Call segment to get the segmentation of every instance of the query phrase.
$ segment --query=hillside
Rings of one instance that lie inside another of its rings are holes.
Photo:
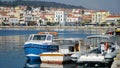
[[[15,6],[20,5],[29,6],[33,6],[37,7],[41,6],[50,7],[63,8],[81,8],[81,9],[85,7],[80,6],[68,5],[54,2],[50,2],[40,1],[30,1],[26,0],[24,1],[16,0],[18,1],[6,2],[1,2],[0,0],[0,6]]]

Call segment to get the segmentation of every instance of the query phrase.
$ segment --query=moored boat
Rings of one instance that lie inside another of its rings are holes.
[[[86,42],[85,46],[88,45],[89,45],[89,49],[84,51],[84,53],[74,54],[71,56],[73,61],[76,61],[77,63],[92,62],[107,63],[111,62],[116,55],[117,53],[117,44],[115,38],[115,36],[113,35],[91,35],[93,36],[88,36],[85,42]]]
[[[31,34],[29,37],[28,41],[26,42],[25,42],[24,46],[24,50],[25,54],[28,59],[28,60],[32,61],[36,60],[40,60],[40,58],[39,54],[43,53],[44,52],[50,52],[58,50],[58,46],[56,45],[60,45],[56,42],[53,42],[54,37],[55,39],[54,34],[56,35],[58,33],[54,32],[56,33],[52,32],[51,33],[49,32],[40,32],[37,34]]]
[[[120,27],[116,27],[115,29],[115,33],[116,35],[120,35]]]
[[[56,63],[60,64],[65,63],[69,61],[71,61],[71,60],[70,56],[75,53],[78,52],[79,52],[80,46],[81,45],[80,42],[82,39],[80,38],[63,38],[61,39],[56,39],[55,41],[59,42],[60,45],[58,45],[59,47],[58,51],[52,52],[41,53],[40,55],[41,59],[42,62],[47,63]]]

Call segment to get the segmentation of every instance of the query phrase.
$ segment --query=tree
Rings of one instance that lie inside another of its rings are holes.
[[[29,23],[28,21],[28,26],[33,26],[37,25],[35,21],[30,21]]]
[[[27,10],[31,11],[33,9],[29,6],[27,6]]]
[[[120,19],[117,20],[117,25],[120,25]]]
[[[41,20],[39,20],[40,25],[44,22]]]
[[[45,10],[43,5],[42,7],[41,5],[41,9],[40,10],[44,11]]]
[[[110,23],[111,27],[112,26],[116,25],[114,23]]]
[[[55,24],[51,22],[47,22],[47,25],[52,26],[56,25]]]

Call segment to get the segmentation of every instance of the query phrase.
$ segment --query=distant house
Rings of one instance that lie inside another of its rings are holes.
[[[67,18],[67,22],[75,22],[73,23],[78,22],[82,21],[81,20],[80,17],[76,16],[74,16],[71,14],[69,14]]]
[[[106,22],[110,24],[112,23],[117,24],[117,21],[120,20],[120,15],[111,15],[106,18]]]
[[[19,19],[17,17],[11,16],[9,19],[9,23],[13,25],[19,24]]]
[[[28,22],[32,21],[32,14],[26,14],[25,17],[25,22],[30,23]]]
[[[9,24],[9,17],[11,16],[7,15],[7,12],[0,12],[0,14],[1,18],[0,16],[1,23],[8,24]]]
[[[44,15],[48,22],[54,22],[54,17],[55,15],[51,13],[47,14]]]
[[[42,16],[40,16],[41,23],[39,24],[43,25],[46,25],[48,20],[47,19],[43,14]]]
[[[82,21],[91,23],[92,25],[91,20],[92,22],[92,14],[87,15],[89,14],[85,15],[82,16]]]

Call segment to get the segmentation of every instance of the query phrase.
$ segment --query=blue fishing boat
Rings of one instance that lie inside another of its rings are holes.
[[[31,61],[40,60],[40,58],[39,54],[43,53],[44,52],[51,52],[59,50],[58,49],[58,45],[60,45],[56,42],[53,42],[53,39],[56,37],[54,36],[58,34],[55,32],[40,32],[37,34],[31,34],[28,39],[29,40],[25,42],[24,46],[24,50],[25,54],[29,61],[30,60]]]

